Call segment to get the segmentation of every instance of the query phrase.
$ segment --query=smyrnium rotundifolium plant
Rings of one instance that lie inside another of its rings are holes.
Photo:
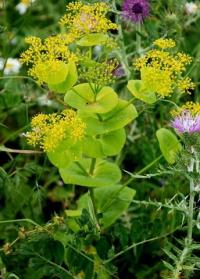
[[[41,85],[45,85],[50,89],[53,96],[63,96],[62,106],[69,108],[52,114],[38,114],[31,120],[31,130],[26,133],[28,143],[46,153],[51,163],[58,168],[64,183],[87,187],[89,191],[84,197],[87,201],[84,208],[91,204],[93,208],[96,222],[95,229],[105,228],[111,225],[129,205],[136,191],[120,184],[122,173],[118,165],[110,158],[119,154],[126,143],[126,132],[125,127],[138,116],[135,106],[127,100],[121,98],[112,87],[117,77],[115,70],[120,64],[114,52],[119,47],[108,30],[117,29],[117,25],[107,18],[108,5],[104,3],[85,4],[81,2],[75,2],[67,5],[67,12],[58,23],[62,26],[62,33],[47,38],[43,40],[37,37],[30,37],[25,40],[30,46],[21,56],[21,61],[29,67],[28,73]],[[103,204],[102,199],[108,186],[109,188],[110,196],[127,196],[126,201],[122,201],[121,211],[116,211],[113,215],[113,205],[110,209],[110,218],[104,217],[104,212],[100,205]],[[100,223],[97,217],[98,213],[103,213]],[[95,51],[96,46],[100,46],[101,53]],[[77,204],[77,210],[81,213],[82,208]]]

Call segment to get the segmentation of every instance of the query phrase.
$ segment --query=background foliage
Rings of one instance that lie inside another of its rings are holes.
[[[184,219],[182,214],[170,206],[170,199],[181,200],[181,195],[188,193],[188,186],[185,178],[176,173],[172,176],[165,160],[159,157],[160,151],[156,136],[157,129],[166,126],[170,118],[169,111],[171,105],[164,102],[154,106],[143,107],[141,103],[137,104],[142,113],[127,129],[128,136],[125,148],[115,159],[118,164],[123,170],[123,181],[127,181],[130,177],[128,173],[141,174],[131,179],[129,186],[136,190],[135,200],[114,225],[104,230],[101,236],[96,230],[95,221],[89,211],[83,211],[82,215],[74,220],[66,210],[76,207],[76,202],[80,196],[88,191],[82,188],[64,185],[56,168],[52,166],[44,154],[21,154],[19,150],[30,149],[22,133],[28,130],[31,117],[40,111],[50,113],[63,107],[57,99],[52,99],[50,93],[45,88],[41,88],[31,79],[26,77],[26,68],[22,67],[19,76],[3,79],[3,73],[0,79],[0,145],[14,150],[6,150],[1,146],[0,161],[0,242],[2,247],[0,264],[1,278],[100,278],[117,278],[156,279],[161,278],[167,271],[162,259],[169,260],[164,249],[171,250],[169,243],[176,243],[176,239],[184,238]],[[67,1],[39,0],[35,2],[24,15],[19,15],[15,8],[17,1],[0,1],[0,55],[5,58],[12,57],[18,57],[26,47],[23,39],[27,36],[34,35],[44,38],[57,32],[57,21],[64,12]],[[155,39],[164,36],[172,38],[178,43],[178,49],[190,54],[194,58],[190,70],[190,76],[198,84],[200,67],[199,62],[200,44],[199,40],[200,32],[200,23],[199,14],[195,16],[188,16],[184,11],[185,0],[169,1],[160,1],[152,0],[150,16],[145,22],[140,34],[143,48],[149,47]],[[136,27],[123,21],[123,42],[130,64],[135,54]],[[125,99],[127,95],[126,80],[122,77],[116,85],[116,89]],[[180,101],[193,100],[200,101],[198,94],[199,90],[198,86],[190,96],[183,97]],[[200,231],[196,229],[194,237],[198,241]],[[200,274],[197,270],[191,278],[199,278]],[[160,206],[159,201],[165,203],[166,198],[169,202],[164,207]],[[117,0],[117,7],[120,11],[121,2]],[[5,243],[12,243],[11,247],[6,247]],[[131,76],[137,78],[133,69]],[[142,174],[152,174],[143,178]],[[82,227],[81,232],[77,228]]]

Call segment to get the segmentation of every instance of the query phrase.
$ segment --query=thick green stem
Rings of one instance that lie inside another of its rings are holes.
[[[139,56],[141,55],[141,33],[140,35],[141,31],[141,25],[139,22],[136,28],[136,51]]]
[[[187,244],[190,245],[192,244],[192,240],[194,239],[192,239],[193,227],[193,220],[194,204],[194,200],[195,196],[194,185],[193,179],[190,179],[190,193],[189,206],[188,219],[188,223],[187,240]]]
[[[92,202],[92,204],[94,211],[94,215],[97,228],[99,230],[100,227],[98,223],[97,216],[97,209],[95,199],[94,193],[94,189],[93,188],[89,188],[90,197]],[[93,175],[96,163],[96,158],[92,158],[91,161],[89,172],[90,177],[91,176]]]
[[[123,67],[127,77],[127,80],[129,80],[131,75],[131,73],[128,60],[127,57],[126,51],[126,47],[124,41],[124,36],[121,24],[121,18],[118,16],[117,15],[116,22],[118,26],[118,41],[120,45],[121,49],[117,54],[119,57],[121,61],[121,63]],[[118,14],[117,11],[117,9],[115,1],[113,1],[113,8],[115,13]]]
[[[185,240],[185,246],[181,254],[180,259],[178,263],[175,271],[174,276],[178,276],[183,269],[183,267],[187,258],[191,253],[192,252],[191,247],[193,240],[193,224],[194,209],[195,189],[194,182],[193,178],[190,177],[190,184],[189,203],[188,207],[187,224],[187,236]],[[195,163],[198,163],[193,159],[195,158],[191,158],[190,163],[188,166],[188,171],[189,173],[193,173],[194,171]],[[174,277],[177,278],[179,277]]]
[[[112,204],[114,200],[122,190],[132,182],[135,178],[136,177],[131,177],[130,179],[123,184],[123,188],[122,186],[118,191],[114,193],[114,195],[109,198],[111,199],[107,199],[109,200],[104,204],[103,209],[104,211],[108,209]],[[138,172],[136,173],[137,175],[141,174],[147,170],[158,161],[162,158],[162,155],[161,155],[158,157],[148,165],[142,169]]]
[[[137,175],[141,174],[147,170],[156,163],[164,156],[161,155],[158,157],[149,164],[142,169],[138,172],[136,173]],[[130,179],[126,181],[123,185],[126,186],[130,184],[135,178],[136,177],[131,177]]]
[[[92,158],[91,161],[89,172],[89,176],[90,174],[92,176],[94,171],[96,162],[96,158]]]

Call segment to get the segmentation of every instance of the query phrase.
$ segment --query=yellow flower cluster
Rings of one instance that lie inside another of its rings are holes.
[[[171,111],[172,116],[176,116],[181,114],[184,111],[190,111],[191,114],[195,116],[196,115],[200,115],[200,104],[199,102],[193,103],[195,102],[188,102],[186,103],[182,106],[178,108]]]
[[[166,39],[160,38],[156,40],[152,43],[156,46],[157,46],[162,49],[173,48],[177,45],[176,44],[175,41],[171,39]]]
[[[110,84],[114,82],[115,78],[113,73],[116,68],[118,65],[119,64],[117,60],[113,59],[114,60],[110,60],[102,62],[103,63],[91,62],[88,66],[87,63],[84,67],[84,59],[82,62],[82,66],[79,71],[79,76],[82,80],[102,86],[104,86]]]
[[[180,79],[177,84],[177,86],[181,93],[185,93],[186,92],[190,94],[190,90],[191,90],[195,89],[195,85],[192,81],[191,83],[191,79],[189,77],[185,77],[185,78]]]
[[[91,33],[105,33],[109,30],[113,29],[117,29],[117,25],[106,18],[106,14],[108,11],[108,6],[107,4],[102,2],[91,4],[85,4],[79,1],[77,2],[73,2],[68,4],[67,7],[67,12],[60,20],[60,24],[66,26],[69,31],[77,36],[77,37],[84,34]]]
[[[144,83],[145,87],[153,92],[157,93],[159,96],[163,97],[171,95],[174,89],[179,89],[180,93],[187,92],[195,86],[188,77],[184,78],[181,75],[186,69],[187,64],[191,63],[191,57],[185,54],[180,52],[173,54],[165,50],[153,49],[148,52],[145,56],[138,58],[134,64],[136,69],[141,71],[141,79]],[[175,45],[175,41],[173,45],[173,40],[167,39],[165,44],[165,39],[160,39],[154,42],[157,46],[164,48],[169,47]]]
[[[84,135],[85,131],[85,124],[77,115],[75,111],[71,110],[65,110],[60,113],[55,113],[47,115],[48,114],[39,114],[34,117],[31,122],[32,131],[28,132],[26,136],[28,140],[28,143],[34,146],[38,146],[46,152],[51,152],[55,150],[64,139],[70,139],[74,142],[82,139]]]
[[[39,83],[46,82],[46,76],[48,71],[52,72],[59,68],[60,62],[67,63],[70,61],[77,61],[76,55],[71,52],[68,47],[68,43],[69,44],[74,41],[75,37],[71,34],[70,35],[66,35],[58,34],[60,35],[52,36],[47,38],[42,42],[41,38],[35,37],[30,37],[26,38],[26,42],[30,45],[26,51],[22,53],[20,61],[27,65],[31,64],[32,66],[28,72],[29,75],[37,79]]]

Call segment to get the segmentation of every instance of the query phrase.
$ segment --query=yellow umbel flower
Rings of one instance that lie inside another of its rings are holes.
[[[85,82],[93,83],[97,85],[103,86],[108,85],[114,82],[115,81],[115,77],[113,73],[116,68],[119,64],[117,60],[115,59],[104,61],[101,63],[96,62],[91,60],[89,65],[84,59],[80,62],[81,66],[82,66],[79,71],[79,78]]]
[[[113,29],[117,29],[117,25],[106,18],[106,13],[107,13],[109,9],[107,4],[102,2],[91,4],[86,4],[79,2],[72,2],[67,5],[67,12],[60,20],[60,24],[66,26],[68,30],[72,33],[77,35],[78,36],[85,34],[92,33],[105,33],[109,30]]]
[[[58,34],[60,35],[52,36],[47,38],[43,41],[37,37],[29,37],[25,40],[30,46],[26,51],[22,53],[20,61],[28,65],[33,66],[29,69],[28,74],[33,77],[37,79],[39,83],[48,82],[48,76],[50,72],[59,78],[60,75],[65,75],[60,81],[61,83],[66,76],[63,70],[64,65],[71,61],[77,62],[77,58],[75,54],[74,54],[69,50],[68,45],[73,42],[75,37],[71,33],[70,36]]]
[[[193,116],[200,115],[200,103],[198,102],[188,102],[186,103],[182,106],[178,108],[171,111],[171,115],[174,117],[178,115],[182,115],[180,114],[184,111],[189,111]]]
[[[172,89],[172,81],[170,76],[170,72],[166,70],[161,70],[154,67],[143,67],[141,71],[141,78],[144,82],[145,89],[146,88],[148,88],[150,92],[156,92],[163,97],[167,96],[171,93]]]
[[[156,40],[152,43],[156,46],[157,46],[162,49],[173,48],[177,45],[176,44],[174,40],[170,39],[169,39],[160,38]]]
[[[55,150],[59,145],[62,141],[68,139],[73,141],[73,143],[78,141],[82,139],[84,135],[85,131],[85,124],[77,115],[75,111],[71,110],[65,110],[61,113],[55,113],[47,115],[45,114],[39,114],[34,117],[31,122],[32,131],[27,133],[26,136],[28,140],[28,143],[34,146],[38,146],[46,152],[51,152]]]
[[[191,57],[186,54],[179,52],[174,54],[164,50],[164,48],[169,48],[174,46],[174,41],[169,39],[165,40],[163,39],[159,39],[154,42],[155,45],[158,45],[163,48],[162,50],[155,49],[151,50],[145,55],[137,59],[134,64],[135,68],[141,72],[141,79],[143,82],[146,89],[156,93],[161,97],[165,97],[171,95],[176,87],[181,93],[185,92],[189,92],[189,90],[194,88],[194,83],[191,82],[190,78],[183,78],[182,75],[185,70],[187,64],[191,63]]]
[[[183,78],[178,81],[177,86],[177,87],[180,91],[182,93],[186,92],[190,94],[190,90],[191,90],[195,89],[195,85],[189,77],[185,77],[187,78]]]

